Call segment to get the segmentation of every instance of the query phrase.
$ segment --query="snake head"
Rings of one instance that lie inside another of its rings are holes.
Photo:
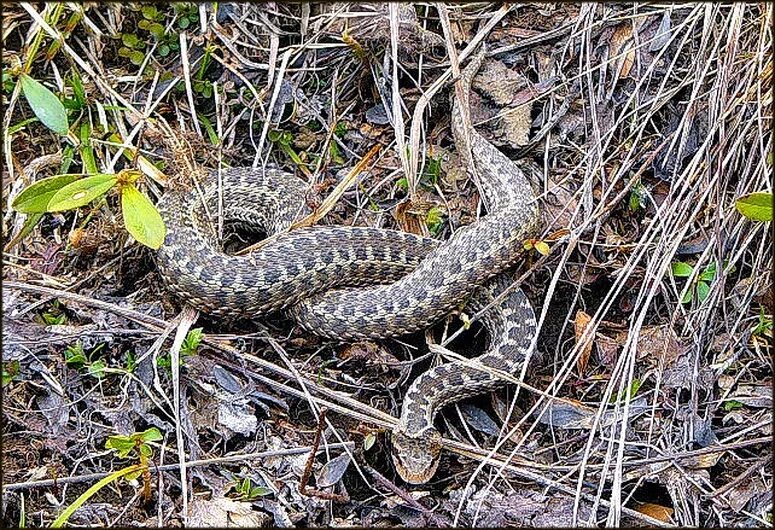
[[[391,436],[393,448],[391,454],[394,465],[403,480],[411,484],[422,484],[427,482],[434,476],[439,464],[439,457],[442,445],[440,433],[432,426],[418,433],[411,435],[401,430],[394,431]]]

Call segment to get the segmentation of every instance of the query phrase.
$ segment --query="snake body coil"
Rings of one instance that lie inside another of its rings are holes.
[[[397,231],[364,227],[312,227],[283,232],[293,220],[306,213],[303,182],[290,174],[278,171],[235,168],[212,174],[196,191],[167,191],[158,205],[169,232],[157,256],[158,267],[169,288],[195,306],[213,315],[254,317],[282,310],[288,311],[307,331],[339,341],[388,338],[427,328],[470,298],[475,310],[482,308],[507,286],[501,273],[518,259],[523,242],[536,227],[537,213],[531,186],[519,168],[474,130],[469,137],[473,164],[490,211],[487,216],[457,231],[448,241],[443,242]],[[392,433],[393,459],[399,474],[410,483],[423,483],[432,477],[438,465],[441,437],[433,425],[434,415],[443,405],[506,384],[490,368],[511,374],[517,372],[530,346],[536,323],[531,305],[519,289],[484,315],[483,322],[489,336],[487,351],[472,362],[443,364],[419,376],[407,391],[398,428]],[[234,222],[278,235],[256,251],[241,257],[224,254],[210,219],[218,212],[226,222]],[[467,105],[471,81],[484,56],[477,57],[461,75],[463,98],[453,100],[452,128],[458,148],[465,144],[460,105]]]

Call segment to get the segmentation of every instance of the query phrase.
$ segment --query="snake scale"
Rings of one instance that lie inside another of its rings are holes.
[[[461,152],[467,135],[472,154],[468,164],[476,168],[481,190],[488,206],[488,215],[456,231],[447,242],[392,230],[367,227],[317,226],[286,230],[293,221],[308,212],[305,202],[306,183],[290,173],[268,169],[234,168],[212,173],[194,189],[169,189],[157,205],[167,226],[167,236],[157,255],[158,268],[169,289],[189,303],[213,315],[255,317],[284,310],[309,332],[337,341],[392,338],[425,329],[469,300],[469,309],[480,310],[509,284],[502,272],[518,260],[523,243],[537,228],[537,209],[532,187],[520,169],[476,131],[466,132],[460,109],[467,105],[472,79],[484,57],[480,54],[460,73],[461,97],[452,96],[452,127],[455,144]],[[482,322],[488,337],[485,353],[471,361],[441,364],[416,377],[405,395],[398,427],[391,433],[392,459],[401,477],[409,483],[425,483],[436,473],[442,438],[433,423],[437,411],[446,404],[502,386],[505,382],[486,368],[513,374],[518,371],[531,343],[536,326],[533,309],[522,291],[517,289],[483,315]],[[275,235],[264,247],[241,257],[223,253],[212,220],[217,212],[227,221]],[[482,364],[483,370],[471,366],[472,362]]]

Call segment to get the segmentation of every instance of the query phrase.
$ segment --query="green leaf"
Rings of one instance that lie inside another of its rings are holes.
[[[696,286],[697,292],[697,299],[700,304],[708,297],[710,290],[709,284],[704,281],[699,281]]]
[[[189,19],[184,17],[179,20],[178,24],[181,30],[182,29],[186,29],[189,27],[190,23]]]
[[[692,266],[686,263],[682,262],[675,262],[671,264],[672,272],[673,276],[678,278],[683,277],[690,277],[694,269]]]
[[[104,360],[98,360],[91,363],[88,367],[88,374],[98,379],[101,379],[105,377],[105,373],[104,373],[106,366]]]
[[[47,208],[47,212],[54,212],[68,210],[84,206],[111,189],[117,183],[117,177],[113,174],[96,174],[84,178],[71,183],[63,187],[55,193],[49,202]]]
[[[374,433],[368,433],[366,437],[364,438],[363,443],[363,447],[364,451],[369,451],[376,441],[376,437]]]
[[[736,400],[728,400],[723,403],[723,409],[728,412],[734,410],[742,408],[745,405],[741,402]]]
[[[145,55],[143,52],[135,50],[136,51],[132,51],[129,55],[130,62],[136,66],[138,66],[142,64],[145,59]]]
[[[430,232],[436,235],[441,228],[443,224],[443,215],[441,209],[437,207],[433,207],[427,212],[425,221],[428,228]]]
[[[48,205],[52,197],[63,187],[79,179],[82,176],[78,174],[63,174],[54,176],[39,180],[26,188],[13,200],[12,207],[16,210],[23,213],[43,213],[48,211]]]
[[[106,449],[116,450],[117,455],[121,458],[126,458],[131,451],[135,448],[135,441],[130,436],[120,435],[109,436],[105,445]]]
[[[681,303],[684,304],[690,303],[692,301],[694,294],[694,287],[688,287],[681,300]]]
[[[126,47],[131,48],[136,48],[140,44],[140,40],[135,34],[129,33],[124,33],[121,37],[122,42]]]
[[[64,526],[72,514],[101,489],[110,483],[130,474],[147,469],[147,466],[140,465],[138,464],[121,469],[113,473],[102,479],[87,490],[65,509],[55,521],[51,524],[51,528],[58,528]]]
[[[11,136],[21,130],[27,125],[31,123],[37,122],[40,120],[36,117],[30,117],[19,122],[13,125],[8,127],[7,132],[7,136]]]
[[[84,87],[81,78],[75,70],[71,76],[71,84],[73,91],[74,98],[78,105],[79,109],[84,107],[86,104],[86,95]]]
[[[716,277],[717,273],[717,269],[715,261],[707,266],[699,276],[700,280],[709,282],[713,281]]]
[[[770,192],[757,192],[741,197],[736,201],[735,206],[740,213],[751,220],[765,222],[772,221],[773,217],[773,194]]]
[[[189,356],[196,353],[204,335],[203,332],[203,328],[194,328],[189,331],[181,347],[181,355]]]
[[[165,27],[158,23],[152,23],[148,28],[148,30],[156,40],[160,40],[164,37],[165,33]],[[168,49],[169,52],[169,48]]]
[[[141,8],[141,12],[144,18],[151,20],[154,20],[158,17],[159,13],[156,7],[152,5],[145,5]]]
[[[98,170],[93,148],[91,144],[91,127],[89,121],[85,121],[81,124],[80,131],[80,137],[81,143],[79,148],[84,169],[87,173],[92,174],[98,173]]]
[[[163,438],[158,428],[152,427],[141,433],[139,438],[145,442],[161,441]]]
[[[139,451],[142,456],[146,458],[151,458],[153,455],[153,451],[151,447],[143,444],[139,446]]]
[[[87,362],[87,358],[83,349],[81,342],[79,341],[74,344],[67,347],[64,353],[66,365],[70,365],[79,368]]]
[[[63,136],[67,135],[69,129],[66,111],[62,103],[53,92],[27,74],[21,74],[20,79],[23,93],[33,111],[40,121],[47,127],[53,131]]]
[[[270,488],[266,487],[258,486],[250,489],[249,499],[253,499],[258,497],[271,495],[273,492]]]
[[[134,185],[125,185],[122,190],[121,195],[122,211],[126,228],[137,241],[155,250],[160,249],[166,234],[166,228],[158,211],[148,198],[137,190]]]

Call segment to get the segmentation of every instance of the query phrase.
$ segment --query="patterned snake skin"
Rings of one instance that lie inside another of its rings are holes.
[[[473,311],[481,309],[508,284],[502,272],[517,261],[524,241],[535,231],[538,215],[532,188],[520,169],[474,130],[468,135],[479,184],[488,205],[489,214],[457,232],[445,242],[391,230],[362,227],[320,226],[285,231],[292,221],[307,213],[304,196],[307,185],[290,173],[239,167],[212,174],[194,190],[168,190],[158,204],[169,233],[157,255],[158,268],[169,289],[191,304],[213,315],[254,317],[283,310],[291,314],[299,324],[312,333],[338,341],[391,338],[425,329],[468,301]],[[531,306],[522,291],[515,291],[481,319],[489,337],[486,353],[467,363],[451,362],[429,370],[414,381],[405,395],[399,426],[391,435],[393,460],[400,475],[409,483],[425,483],[435,474],[442,440],[432,421],[443,405],[502,386],[506,382],[485,370],[489,367],[512,374],[519,370],[535,332],[536,322]],[[227,221],[278,235],[258,250],[242,257],[223,254],[212,220],[218,213]],[[480,53],[461,74],[462,98],[453,98],[452,128],[456,144],[461,152],[466,138],[460,108],[467,105],[471,82],[484,56]],[[479,363],[484,369],[477,369],[470,364]]]

